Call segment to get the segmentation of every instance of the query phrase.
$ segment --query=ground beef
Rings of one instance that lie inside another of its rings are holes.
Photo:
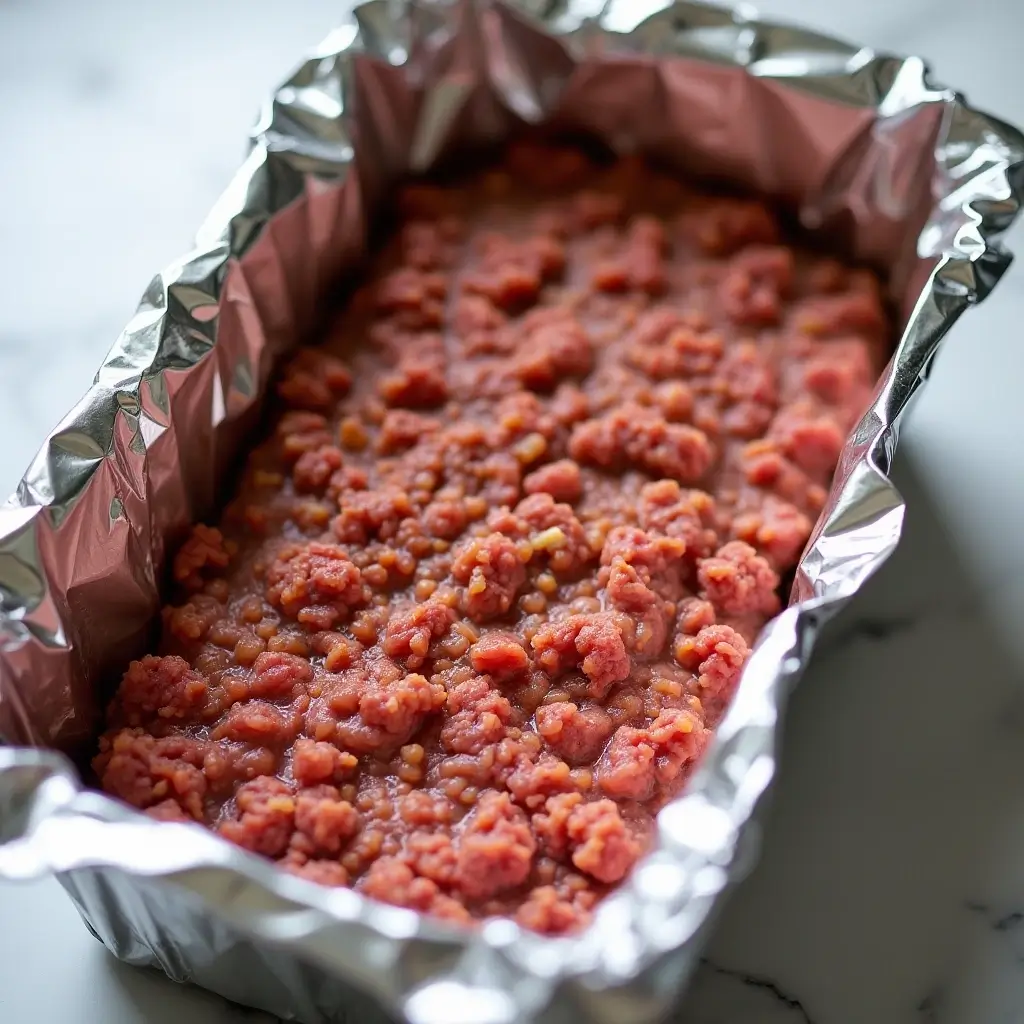
[[[439,601],[429,600],[421,604],[397,611],[388,622],[382,647],[390,657],[404,660],[408,667],[416,668],[423,664],[429,653],[432,641],[444,635],[455,618],[454,611]]]
[[[207,678],[191,668],[185,660],[176,656],[162,657],[149,656],[131,664],[123,679],[118,698],[112,710],[126,725],[135,726],[156,718],[167,720],[184,719],[199,712],[206,703],[208,692]]]
[[[542,805],[547,798],[553,794],[562,793],[577,788],[568,764],[559,758],[544,754],[537,756],[531,752],[520,756],[514,771],[505,778],[505,785],[515,801],[530,810]]]
[[[691,561],[710,555],[718,545],[717,523],[719,519],[714,499],[704,491],[696,490],[684,491],[675,480],[662,480],[645,485],[641,490],[638,516],[640,524],[645,530],[654,531],[655,535],[677,538],[685,544],[685,556]]]
[[[313,679],[313,671],[309,661],[295,655],[282,652],[266,652],[260,654],[255,660],[248,690],[250,696],[274,700],[290,698],[297,695],[297,690]]]
[[[568,761],[575,763],[592,763],[599,755],[613,727],[610,717],[599,705],[581,709],[571,702],[553,702],[539,708],[536,713],[537,730],[550,748]]]
[[[202,588],[203,581],[202,571],[208,567],[214,571],[223,570],[230,562],[230,550],[221,531],[203,524],[198,524],[193,527],[191,535],[178,550],[173,563],[174,580],[195,591]]]
[[[455,873],[455,885],[469,899],[485,898],[521,885],[530,874],[536,841],[524,812],[513,804],[507,794],[490,792],[481,796],[466,822],[459,840]]]
[[[279,857],[285,853],[295,828],[296,804],[292,787],[278,778],[263,776],[242,785],[236,793],[234,813],[225,816],[218,829],[222,835],[241,846],[268,857]]]
[[[103,737],[94,765],[104,789],[140,809],[164,807],[169,800],[178,806],[184,817],[202,820],[209,781],[203,770],[206,754],[205,743],[182,734],[157,738],[138,729],[124,729]]]
[[[509,700],[492,688],[490,679],[485,676],[478,676],[459,684],[449,692],[447,704],[449,715],[440,732],[440,741],[444,749],[454,754],[478,754],[486,748],[494,745],[506,735],[506,726],[513,714]]]
[[[473,646],[469,655],[473,669],[478,672],[491,675],[499,679],[511,678],[525,671],[530,666],[530,659],[520,639],[513,633],[493,632],[483,635]]]
[[[415,672],[364,692],[359,700],[359,715],[367,725],[378,727],[393,736],[409,737],[426,715],[443,705],[446,693],[442,684],[430,682],[426,677]]]
[[[396,196],[394,239],[382,247],[366,283],[327,323],[324,343],[299,347],[278,374],[268,436],[248,457],[237,492],[217,525],[196,524],[171,562],[172,593],[158,650],[127,667],[94,763],[102,788],[159,820],[200,823],[301,877],[463,923],[503,914],[547,935],[583,928],[600,898],[626,875],[649,843],[654,814],[684,786],[737,687],[757,633],[781,605],[780,587],[810,537],[845,438],[867,402],[885,353],[886,319],[875,277],[787,243],[774,212],[758,200],[702,194],[633,159],[602,165],[575,149],[523,142],[511,147],[506,167],[465,182],[409,184]]]
[[[566,886],[542,885],[532,890],[515,913],[516,922],[527,928],[543,934],[560,935],[577,931],[589,922],[591,909],[597,894],[585,880],[577,879],[581,884],[573,888]]]
[[[621,726],[615,732],[598,766],[597,773],[600,788],[611,797],[646,801],[660,788],[673,785],[684,767],[692,764],[700,754],[707,739],[707,732],[698,715],[692,711],[666,707],[650,725],[639,728]]]
[[[368,590],[362,582],[360,571],[346,551],[336,545],[313,542],[307,545],[287,545],[266,571],[266,598],[286,615],[319,628],[329,628],[341,619],[347,618],[352,609],[368,601]]]
[[[681,635],[675,646],[675,655],[680,664],[697,674],[700,699],[710,706],[716,705],[720,707],[730,699],[739,680],[742,669],[751,652],[743,636],[729,625],[709,625],[699,629],[695,636]]]
[[[631,867],[641,852],[641,845],[630,833],[622,819],[617,805],[608,798],[578,805],[569,816],[566,829],[570,844],[573,848],[572,862],[581,871],[603,882],[609,883],[619,881]]]
[[[540,666],[550,675],[556,678],[567,670],[578,665],[589,681],[588,692],[592,697],[603,698],[611,685],[628,677],[630,672],[630,660],[625,644],[613,617],[605,612],[586,615],[577,615],[542,626],[533,637],[532,645]]]
[[[731,541],[718,550],[713,557],[700,560],[697,575],[703,593],[715,607],[731,615],[740,615],[751,612],[770,616],[779,610],[779,599],[776,591],[779,584],[779,577],[765,558],[757,554],[754,548],[742,541]]]
[[[308,860],[300,862],[296,860],[286,860],[281,863],[285,870],[299,877],[322,885],[333,886],[344,886],[349,884],[350,879],[347,871],[339,862],[328,860]]]
[[[350,753],[340,751],[334,744],[301,738],[296,741],[293,749],[292,772],[294,778],[300,785],[309,786],[325,783],[339,782],[344,778],[353,774],[358,765],[358,759]]]
[[[451,565],[451,576],[464,586],[459,604],[469,617],[479,622],[505,614],[509,611],[519,589],[527,579],[521,551],[513,541],[503,535],[495,533],[482,538],[472,538],[457,551]]]
[[[582,479],[579,466],[571,460],[564,459],[543,466],[528,475],[523,482],[523,488],[528,494],[547,493],[557,501],[573,503],[582,495]]]
[[[295,807],[295,824],[298,843],[293,835],[292,846],[307,855],[337,855],[348,840],[360,829],[360,816],[348,801],[343,800],[335,787],[328,785],[319,785],[299,792]]]
[[[373,862],[358,888],[367,895],[383,901],[426,912],[438,917],[461,921],[468,920],[469,914],[460,902],[444,894],[438,885],[431,880],[415,873],[412,867],[393,856],[383,856]]]
[[[694,426],[667,422],[662,414],[640,406],[625,405],[603,417],[581,423],[574,429],[569,446],[570,454],[581,463],[612,471],[621,471],[628,468],[642,469],[657,477],[666,477],[686,483],[697,483],[712,465],[713,450],[705,433]]]

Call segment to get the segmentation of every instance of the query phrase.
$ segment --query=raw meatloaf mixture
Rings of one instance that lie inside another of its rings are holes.
[[[575,149],[520,142],[497,168],[453,184],[413,183],[396,197],[393,234],[367,282],[330,323],[320,346],[300,348],[278,375],[272,434],[248,458],[240,486],[218,527],[198,524],[173,559],[174,603],[164,610],[160,653],[132,663],[111,706],[95,767],[104,789],[160,819],[196,822],[306,878],[461,922],[506,913],[528,928],[555,934],[578,929],[646,849],[657,810],[681,790],[729,701],[759,629],[780,609],[780,581],[796,562],[819,512],[845,437],[868,400],[885,346],[886,324],[877,278],[786,243],[774,212],[759,201],[698,192],[634,160],[599,164]]]

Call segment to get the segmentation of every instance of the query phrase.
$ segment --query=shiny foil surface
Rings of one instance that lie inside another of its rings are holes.
[[[750,861],[751,815],[773,776],[778,722],[786,694],[807,663],[818,629],[890,554],[900,537],[904,504],[887,476],[903,412],[949,328],[970,305],[986,297],[1011,261],[999,241],[1018,213],[1024,188],[1024,137],[932,82],[921,59],[879,55],[817,34],[756,20],[751,13],[686,2],[420,2],[369,0],[317,49],[265,106],[246,161],[200,231],[195,248],[155,278],[84,398],[52,433],[0,516],[0,738],[0,879],[57,874],[92,930],[117,956],[304,1023],[401,1018],[417,1024],[654,1021],[670,1005],[696,961],[707,922],[724,889]],[[744,673],[738,694],[688,791],[660,813],[655,847],[580,936],[549,940],[499,919],[471,932],[290,876],[199,827],[157,822],[85,787],[62,751],[87,751],[112,680],[144,649],[157,611],[165,553],[214,503],[220,481],[254,425],[273,362],[313,323],[319,300],[366,249],[368,224],[394,182],[464,146],[499,141],[526,122],[589,132],[622,153],[639,149],[693,173],[743,185],[789,205],[827,244],[888,271],[903,333],[867,412],[844,450],[830,499],[800,565],[790,607],[765,630]]]

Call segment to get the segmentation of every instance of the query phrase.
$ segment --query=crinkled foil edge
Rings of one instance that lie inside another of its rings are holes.
[[[525,933],[509,921],[492,921],[473,935],[445,927],[406,910],[382,906],[347,890],[327,891],[286,875],[199,828],[156,823],[82,786],[70,763],[53,751],[0,748],[0,877],[27,878],[97,866],[172,884],[251,937],[276,944],[373,992],[388,1008],[422,1024],[445,1024],[456,1002],[482,1022],[553,1020],[573,1012],[593,1020],[656,1019],[696,960],[701,933],[721,893],[746,860],[751,815],[774,773],[778,721],[785,696],[805,666],[818,630],[890,555],[902,530],[904,504],[888,477],[901,414],[926,375],[941,338],[968,306],[985,298],[1011,261],[999,241],[1020,210],[1024,140],[1015,130],[969,107],[959,95],[932,85],[922,61],[882,56],[825,37],[692,2],[631,14],[628,4],[542,4],[520,5],[559,39],[565,63],[601,51],[704,57],[813,91],[845,83],[847,101],[881,109],[890,104],[934,103],[941,110],[933,213],[918,242],[918,256],[927,274],[894,356],[844,454],[826,510],[798,570],[792,605],[767,628],[746,668],[738,694],[688,791],[660,814],[656,847],[619,891],[603,903],[592,926],[579,937],[554,940]],[[207,357],[216,339],[207,312],[220,304],[229,264],[265,232],[270,213],[344,176],[355,155],[343,116],[355,60],[362,54],[396,67],[423,59],[413,40],[430,40],[451,17],[472,17],[472,9],[371,0],[325,42],[277,93],[259,121],[250,156],[200,232],[196,249],[156,278],[85,398],[51,436],[0,516],[0,654],[22,654],[26,672],[45,672],[50,659],[67,655],[68,642],[38,525],[59,528],[109,463],[121,419],[133,424],[129,448],[144,461],[147,445],[167,430],[166,406],[152,385],[162,371],[186,371]],[[559,83],[514,61],[490,72],[490,85],[501,101],[525,121],[541,120]],[[121,550],[146,549],[159,523],[112,506],[111,522],[133,522]],[[459,108],[459,61],[476,59],[464,53],[453,57],[445,109]],[[414,139],[411,163],[428,162],[430,144]],[[330,239],[324,240],[320,280],[331,274]],[[412,958],[418,970],[396,969]]]

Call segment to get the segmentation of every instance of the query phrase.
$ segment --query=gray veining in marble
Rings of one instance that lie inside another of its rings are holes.
[[[1019,540],[1024,501],[1019,439],[1024,433],[1024,265],[1014,268],[993,299],[958,325],[905,432],[896,476],[910,507],[905,544],[835,627],[795,698],[788,722],[781,775],[764,828],[761,862],[726,907],[689,997],[674,1015],[675,1024],[996,1024],[1024,1020],[1024,649],[1024,549]],[[9,490],[47,429],[78,398],[153,270],[180,252],[238,163],[257,100],[334,21],[343,4],[326,0],[177,0],[172,4],[134,4],[124,0],[0,0],[0,489]],[[0,1020],[127,1023],[266,1021],[202,993],[116,963],[88,936],[62,891],[46,883],[1,891]],[[1024,124],[1023,7],[1018,0],[860,0],[776,0],[759,5],[766,14],[807,20],[872,46],[924,54],[944,80],[1007,119]],[[1024,253],[1024,228],[1010,242]],[[218,102],[209,103],[209,82],[217,84]],[[188,141],[169,150],[166,134]]]

